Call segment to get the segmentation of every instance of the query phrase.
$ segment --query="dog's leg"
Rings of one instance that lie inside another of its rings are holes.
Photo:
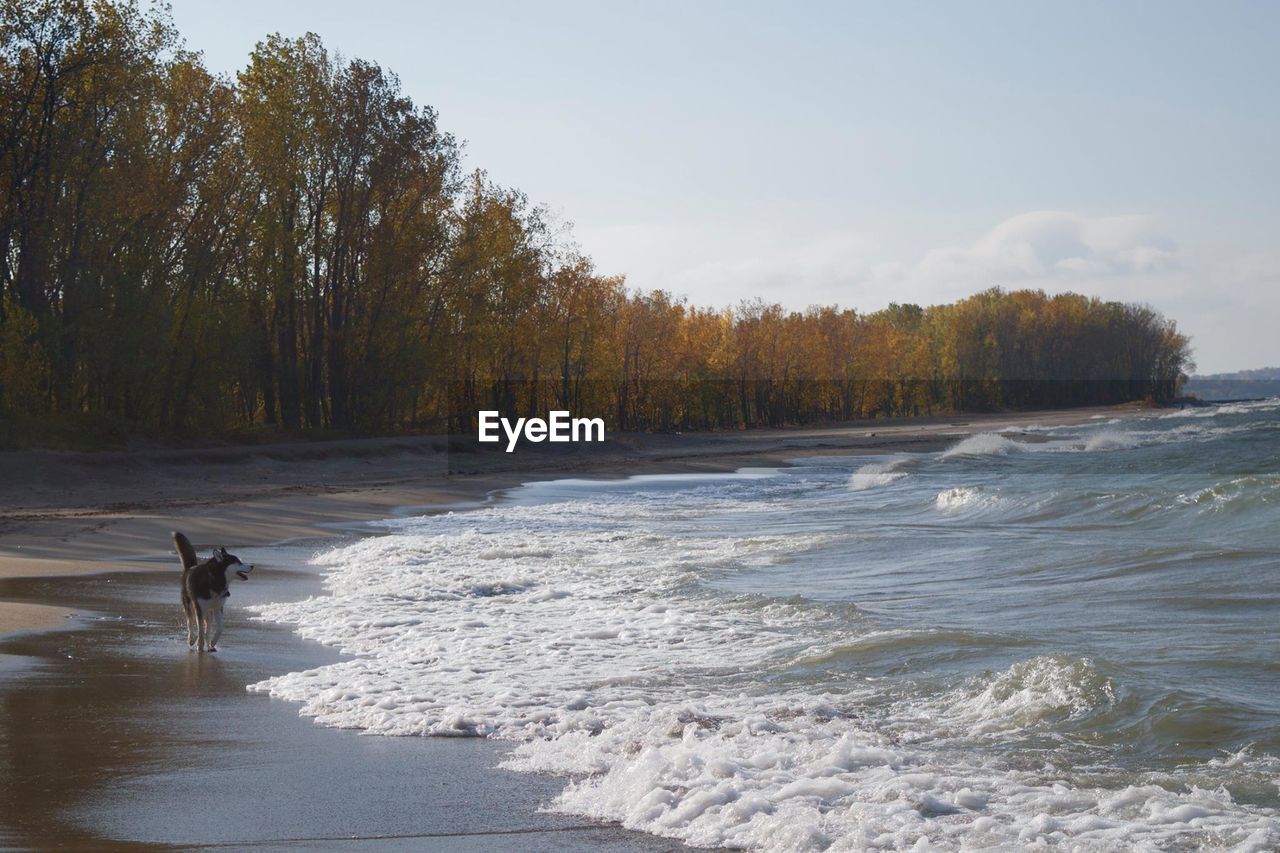
[[[186,617],[187,635],[187,640],[189,647],[195,646],[197,639],[197,617],[194,604],[191,598],[184,589],[182,599],[183,608]]]
[[[213,632],[208,644],[208,650],[211,652],[216,651],[216,645],[221,635],[223,630],[224,612],[222,607],[218,607],[212,616],[213,624]]]
[[[198,627],[197,650],[202,651],[205,649],[208,632],[208,614],[197,598],[194,602],[196,611]]]

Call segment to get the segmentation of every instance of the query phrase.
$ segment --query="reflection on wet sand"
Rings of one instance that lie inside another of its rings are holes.
[[[244,604],[314,593],[317,581],[308,573],[256,572],[254,588],[238,587],[239,607],[230,613],[222,648],[213,655],[188,650],[174,575],[139,574],[0,581],[0,598],[68,604],[86,612],[67,630],[0,640],[0,846],[135,849],[158,845],[243,844],[275,841],[389,837],[477,840],[517,833],[527,849],[671,849],[668,842],[535,811],[561,784],[492,769],[504,747],[490,741],[388,740],[323,729],[297,717],[296,707],[245,692],[244,685],[270,675],[336,660],[334,651],[299,640],[283,628],[251,621]]]

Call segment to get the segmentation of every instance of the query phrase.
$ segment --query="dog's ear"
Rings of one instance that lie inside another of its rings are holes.
[[[221,558],[225,558],[228,552],[224,546],[220,546],[215,550],[215,555]]]

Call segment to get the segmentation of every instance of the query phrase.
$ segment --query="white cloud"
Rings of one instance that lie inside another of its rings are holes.
[[[755,295],[797,307],[814,302],[837,302],[862,308],[877,308],[891,301],[943,302],[993,285],[1058,288],[1084,285],[1103,279],[1166,277],[1184,267],[1183,253],[1150,216],[1088,217],[1061,211],[1035,211],[1010,217],[969,243],[929,248],[915,257],[890,257],[869,234],[846,230],[796,238],[763,229],[748,230],[719,227],[634,225],[592,229],[581,237],[606,270],[624,270],[634,287],[667,289],[701,303],[724,303]]]
[[[1038,211],[1019,214],[1003,221],[973,243],[964,246],[939,248],[928,252],[913,271],[913,277],[933,281],[984,285],[999,284],[1013,285],[1052,278],[1075,279],[1138,274],[1145,275],[1174,271],[1180,267],[1179,249],[1173,241],[1160,234],[1152,218],[1140,216],[1087,217],[1062,211]]]

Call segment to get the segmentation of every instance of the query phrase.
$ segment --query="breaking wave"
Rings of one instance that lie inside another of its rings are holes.
[[[1074,849],[1234,849],[1257,851],[1280,847],[1275,748],[1234,683],[1221,697],[1193,693],[1200,681],[1152,686],[1148,669],[1180,648],[1177,640],[1146,634],[1147,650],[1130,650],[1135,630],[1149,627],[1132,609],[1159,599],[1195,608],[1208,582],[1233,610],[1182,610],[1204,618],[1266,601],[1256,580],[1237,590],[1193,572],[1219,545],[1213,539],[1218,523],[1227,539],[1266,553],[1280,472],[1238,470],[1270,445],[1248,445],[1228,464],[1211,455],[1234,447],[1229,441],[1189,447],[1207,436],[1259,442],[1257,430],[1210,420],[1097,426],[1028,445],[997,434],[974,435],[932,456],[800,467],[769,477],[690,482],[659,488],[584,483],[543,491],[553,499],[382,523],[383,533],[318,555],[325,594],[256,610],[350,657],[249,687],[299,704],[318,723],[383,735],[486,736],[510,740],[514,770],[562,774],[567,778],[551,808],[694,844],[768,850]],[[1215,657],[1246,670],[1266,650],[1201,640]],[[1184,745],[1214,733],[1229,748],[1200,752]],[[993,526],[1017,522],[996,549],[986,547]],[[1179,756],[1177,764],[1147,759],[1143,744]],[[1167,468],[1142,467],[1134,460],[1153,457]]]
[[[907,476],[907,472],[896,470],[907,460],[900,458],[885,462],[868,463],[862,466],[850,476],[848,485],[851,490],[860,491],[891,484]]]
[[[1110,677],[1102,673],[1091,659],[1060,656],[1040,656],[1015,663],[1006,670],[975,677],[962,687],[947,693],[927,706],[932,720],[972,736],[1001,735],[1039,725],[1059,725],[1067,721],[1103,712],[1116,704],[1118,688]]]
[[[1138,446],[1140,439],[1135,434],[1116,431],[1104,431],[1091,435],[1085,442],[1082,449],[1086,452],[1125,450]]]
[[[938,510],[944,512],[957,512],[969,510],[997,508],[1006,502],[999,495],[980,487],[955,487],[938,493],[935,500],[935,505]]]
[[[969,456],[985,456],[1006,455],[1027,450],[1031,446],[1022,442],[1017,442],[997,433],[982,433],[965,438],[941,454],[944,459]]]
[[[1280,475],[1255,475],[1232,478],[1185,494],[1180,494],[1176,499],[1177,504],[1211,512],[1234,510],[1246,510],[1269,504],[1280,505]]]

